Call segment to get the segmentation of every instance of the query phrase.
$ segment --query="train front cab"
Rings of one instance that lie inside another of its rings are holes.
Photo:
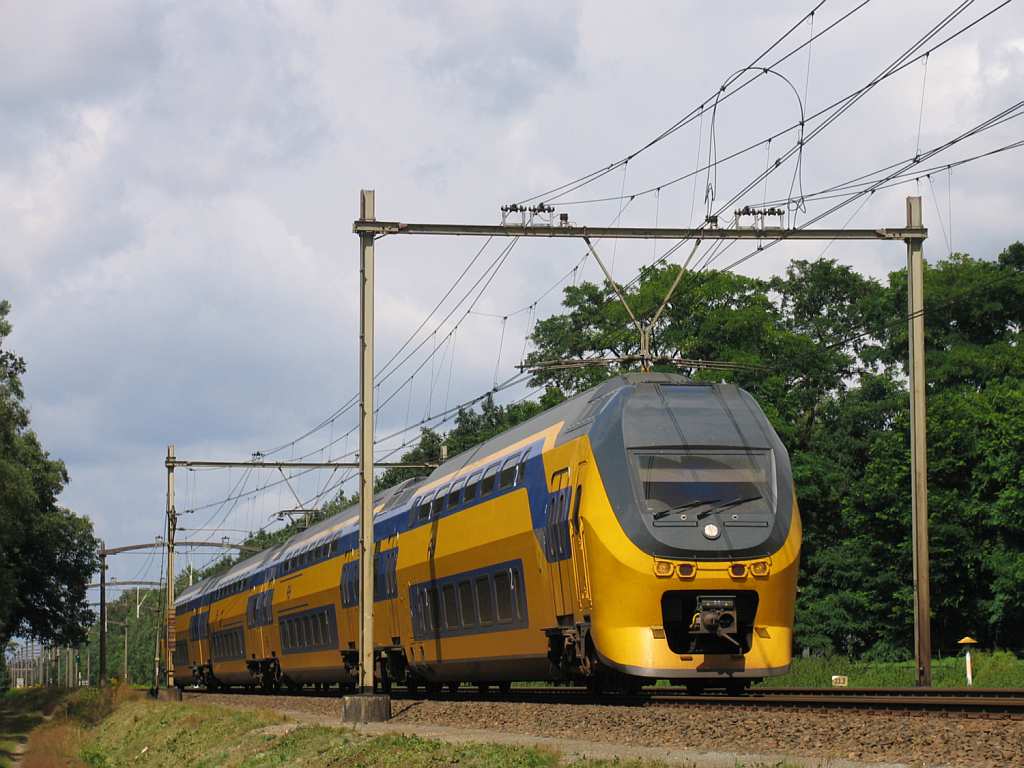
[[[592,590],[591,638],[598,660],[609,669],[640,678],[667,678],[695,685],[738,687],[751,680],[784,673],[789,669],[801,529],[787,453],[752,397],[734,387],[640,385],[609,406],[622,429],[597,430],[591,449],[600,472],[590,474],[581,509]]]

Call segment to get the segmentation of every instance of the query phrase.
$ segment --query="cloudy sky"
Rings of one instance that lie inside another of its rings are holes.
[[[49,450],[67,463],[72,479],[62,501],[95,521],[99,535],[111,546],[149,540],[163,527],[165,445],[186,458],[236,458],[283,445],[278,457],[339,455],[354,448],[354,410],[294,445],[289,442],[348,402],[357,388],[357,240],[351,232],[360,188],[375,188],[379,219],[495,223],[501,204],[525,198],[623,158],[703,103],[708,108],[696,119],[623,166],[559,200],[559,204],[664,187],[631,200],[564,206],[577,224],[684,225],[703,218],[708,181],[721,207],[797,140],[792,132],[719,166],[716,173],[664,184],[708,161],[715,89],[808,13],[812,0],[774,2],[396,2],[0,2],[0,295],[13,303],[11,347],[27,360],[26,388],[34,426]],[[423,345],[380,386],[380,400],[397,393],[377,419],[381,434],[402,429],[513,376],[531,320],[557,311],[561,278],[584,256],[580,243],[522,242],[500,261],[501,246],[466,239],[386,238],[378,242],[377,353],[381,365],[430,317],[405,353]],[[937,147],[1024,97],[1024,4],[1013,2],[966,33],[881,83],[805,147],[795,191],[792,159],[736,204],[813,192]],[[865,85],[956,5],[951,1],[873,1],[804,48],[720,106],[713,121],[717,158],[753,144]],[[1018,149],[859,199],[821,223],[895,227],[904,224],[904,195],[923,194],[931,259],[955,249],[990,258],[1021,233],[1024,152]],[[282,484],[232,504],[207,506],[274,480],[237,471],[178,474],[178,510],[198,508],[182,525],[226,528],[188,535],[238,538],[294,503]],[[828,255],[882,277],[906,258],[900,244],[835,244]],[[921,164],[929,168],[1024,138],[1023,120],[1010,120]],[[773,62],[856,6],[855,0],[829,0],[763,61]],[[622,281],[669,244],[598,244]],[[744,263],[738,270],[759,276],[779,272],[794,257],[816,257],[825,246],[785,244]],[[150,558],[125,556],[112,566],[116,576],[157,575]],[[313,500],[334,482],[326,472],[294,479],[298,495]],[[999,0],[976,0],[931,45],[998,5]],[[596,279],[597,267],[587,260],[570,279]],[[430,313],[469,264],[466,275],[436,312]],[[797,224],[828,205],[811,201]],[[521,386],[501,393],[506,401],[526,394]]]

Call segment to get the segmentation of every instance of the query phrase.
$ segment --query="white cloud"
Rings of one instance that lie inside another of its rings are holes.
[[[317,422],[356,390],[357,251],[351,229],[360,187],[376,187],[381,219],[496,222],[499,205],[588,172],[635,149],[687,112],[807,10],[801,2],[755,8],[739,2],[715,6],[662,2],[487,5],[475,3],[8,3],[0,2],[0,233],[0,293],[14,303],[12,346],[28,360],[27,388],[36,426],[50,451],[67,459],[73,480],[64,501],[93,517],[108,543],[149,539],[161,526],[164,445],[175,441],[181,455],[241,455],[282,442]],[[1013,5],[930,58],[921,145],[934,145],[1018,98],[1024,59],[1024,13]],[[805,149],[804,185],[810,191],[910,155],[915,149],[922,69],[919,65],[886,82]],[[377,249],[378,360],[383,363],[415,328],[480,245],[467,239],[384,238]],[[870,5],[814,45],[807,87],[810,112],[875,75],[938,12],[922,0],[895,13],[886,5]],[[1014,228],[1023,165],[1007,155],[952,172],[953,247],[989,256],[1020,234]],[[428,365],[379,418],[380,430],[394,430],[493,384],[501,320],[473,314],[458,330],[452,386],[438,369],[431,397]],[[520,242],[476,309],[500,317],[528,305],[583,255],[579,243]],[[724,104],[715,123],[720,157],[795,120],[796,106],[786,87],[765,81]],[[697,122],[570,198],[602,197],[653,186],[691,169],[697,157]],[[704,177],[632,201],[621,216],[625,224],[683,223],[703,208]],[[901,247],[835,245],[828,253],[877,276],[903,263]],[[900,224],[910,185],[879,193],[850,223],[863,226]],[[764,166],[763,148],[721,167],[717,181],[719,204]],[[599,245],[624,279],[663,248],[645,242]],[[531,314],[525,311],[507,320],[498,378],[512,374]],[[777,273],[793,257],[814,257],[821,248],[786,245],[742,265],[747,273]],[[569,208],[578,223],[607,224],[619,214],[620,202]],[[233,513],[243,529],[274,510],[275,494]],[[1019,137],[1021,127],[1010,122],[963,153]],[[926,204],[930,254],[945,251],[934,208]],[[803,92],[807,59],[801,52],[781,68]],[[203,477],[191,492],[200,502],[222,492],[223,478]],[[409,377],[409,366],[381,386],[380,400]],[[471,283],[498,252],[495,242],[468,275]],[[817,30],[845,9],[826,6],[814,22]],[[537,307],[541,317],[558,309],[558,290]],[[789,179],[771,178],[768,196],[785,194]],[[350,413],[338,422],[335,437],[353,424]],[[705,157],[709,119],[699,122]],[[932,179],[944,200],[948,177]],[[576,278],[598,278],[592,262]],[[319,489],[309,476],[302,493]]]

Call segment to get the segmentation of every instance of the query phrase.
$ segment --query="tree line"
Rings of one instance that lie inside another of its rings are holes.
[[[8,338],[12,331],[9,302],[0,300],[0,648],[6,648],[12,637],[30,638],[49,645],[73,646],[82,642],[93,615],[86,598],[86,585],[98,566],[97,545],[91,521],[66,509],[57,500],[70,478],[64,464],[50,456],[31,427],[29,412],[25,405],[22,378],[27,368],[23,359],[8,348]],[[4,660],[0,655],[0,687],[7,684]]]

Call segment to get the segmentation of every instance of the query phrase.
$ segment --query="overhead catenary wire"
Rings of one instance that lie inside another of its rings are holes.
[[[760,61],[783,42],[807,20],[811,14],[817,11],[825,4],[826,0],[821,0],[757,56],[744,68],[738,71],[732,80],[726,80],[719,89],[707,97],[696,107],[637,149],[618,160],[567,182],[561,185],[521,199],[517,203],[523,205],[538,200],[550,203],[564,195],[594,181],[615,170],[675,133],[701,115],[707,103],[729,88],[745,71],[755,69]],[[774,62],[769,66],[776,66],[794,55],[808,45],[815,39],[825,34],[868,4],[871,0],[864,0],[856,6],[848,11],[808,41],[798,46]],[[764,74],[758,72],[722,97],[722,100],[732,97]]]
[[[990,17],[1014,0],[1004,0],[996,6],[932,46],[917,56],[904,62],[884,75],[839,98],[805,118],[806,124],[827,116],[852,100],[856,99],[864,93],[901,72],[918,61],[942,48],[950,42]],[[796,122],[770,135],[716,160],[716,166],[733,160],[799,129],[800,123]],[[663,190],[685,180],[706,173],[709,167],[705,165],[694,170],[643,189],[628,192],[624,195],[630,199],[640,198],[654,193],[659,189]],[[559,207],[575,206],[617,201],[620,197],[615,195],[574,200],[558,200]],[[758,176],[758,181],[764,177]]]

